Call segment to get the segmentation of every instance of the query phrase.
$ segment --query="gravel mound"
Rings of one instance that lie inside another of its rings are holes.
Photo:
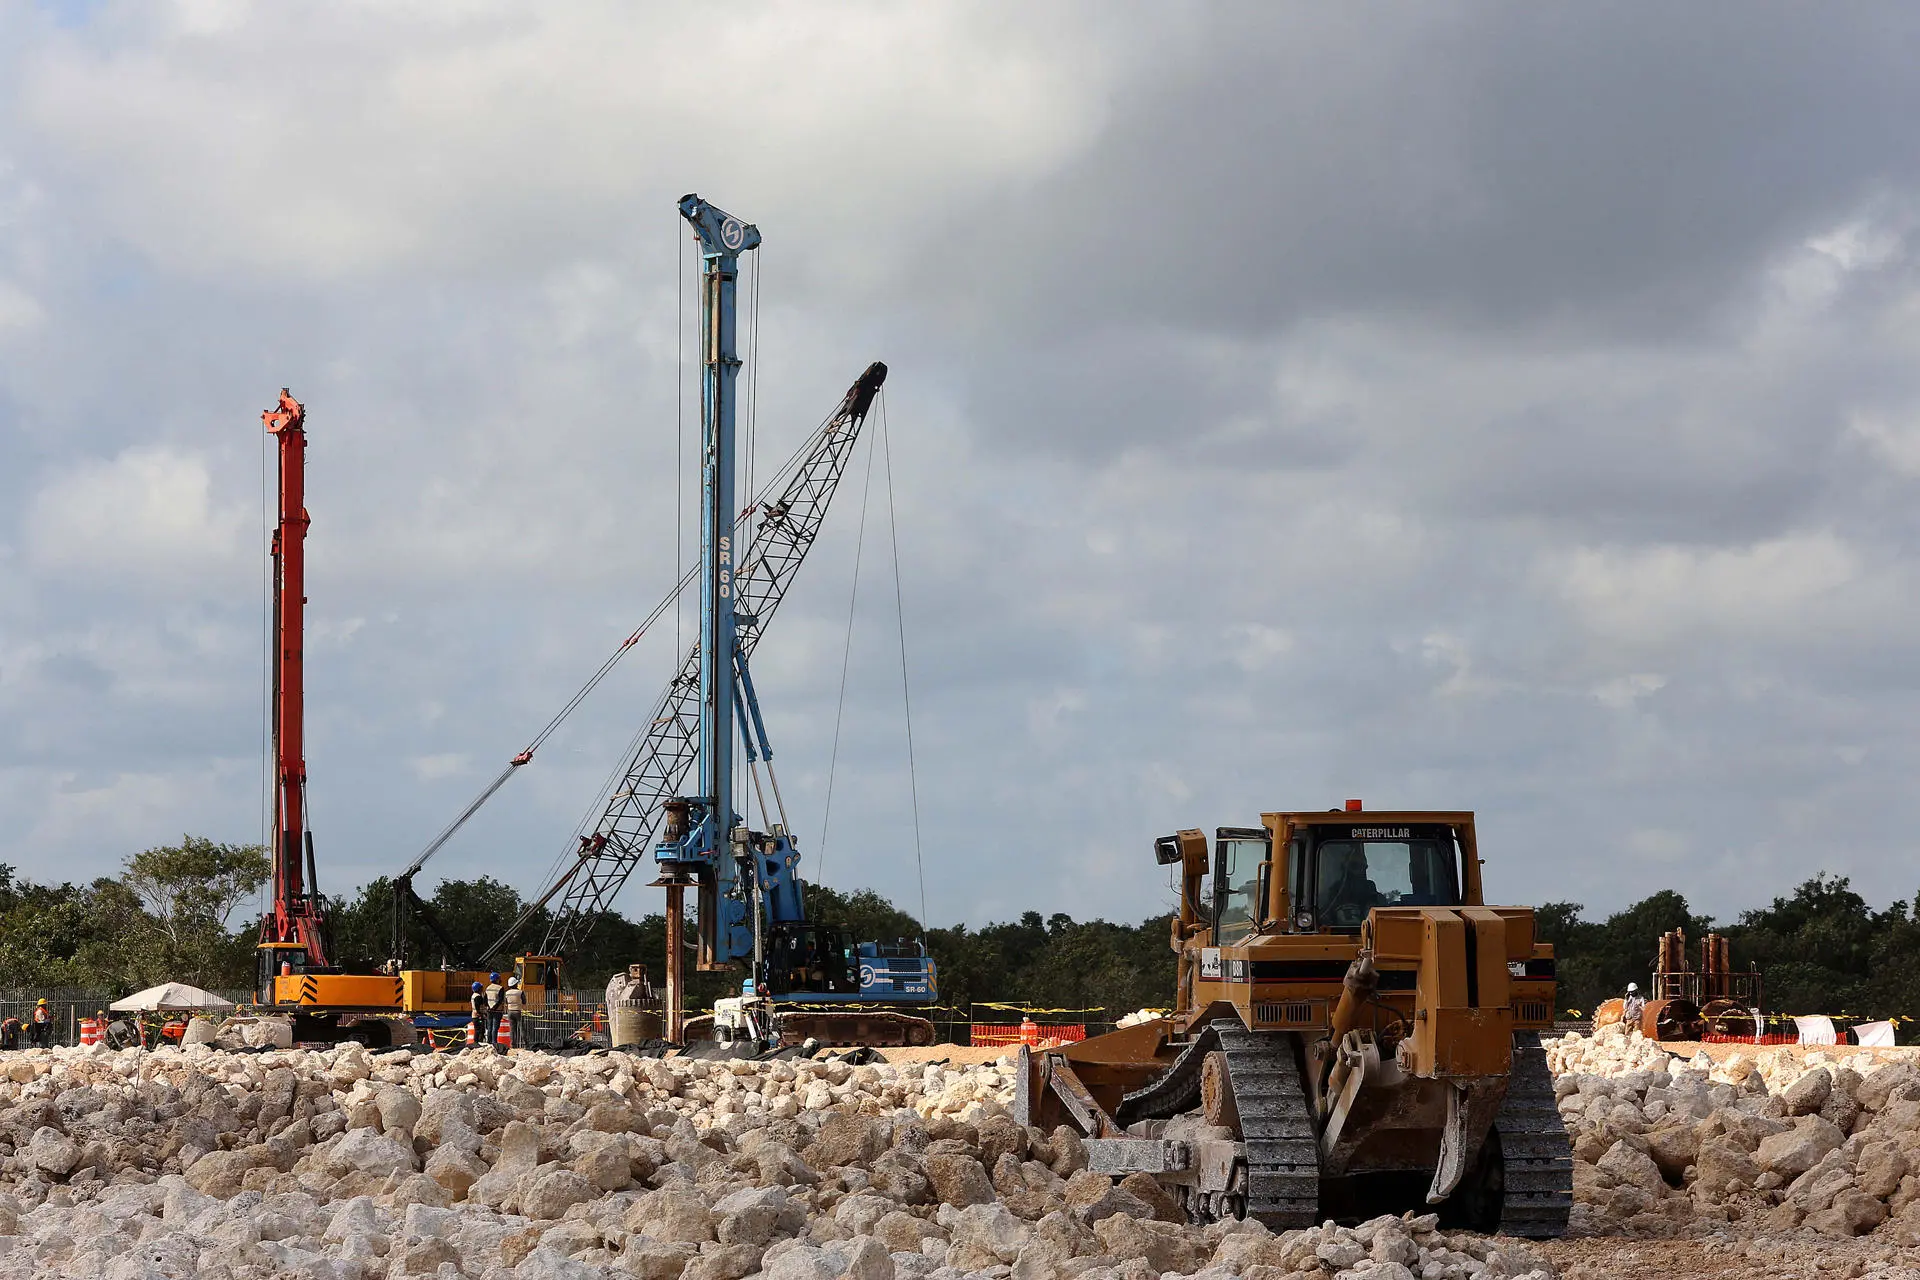
[[[1066,1128],[1047,1134],[1010,1120],[1011,1066],[659,1060],[624,1055],[371,1054],[354,1047],[233,1053],[207,1046],[113,1053],[102,1047],[14,1053],[0,1063],[0,1277],[216,1280],[429,1276],[442,1280],[743,1280],[905,1280],[909,1277],[1122,1280],[1189,1277],[1545,1280],[1556,1273],[1526,1242],[1441,1232],[1431,1216],[1273,1234],[1256,1222],[1187,1227],[1170,1198],[1142,1175],[1119,1182],[1087,1171],[1083,1144]]]
[[[1757,1051],[1752,1058],[1737,1053],[1716,1064],[1704,1054],[1684,1062],[1637,1035],[1613,1026],[1592,1037],[1571,1036],[1547,1043],[1561,1114],[1571,1133],[1576,1161],[1574,1231],[1652,1237],[1725,1231],[1730,1227],[1774,1235],[1803,1230],[1831,1238],[1883,1233],[1903,1244],[1920,1243],[1920,1072],[1911,1064],[1857,1057],[1867,1073],[1853,1069],[1854,1055]]]

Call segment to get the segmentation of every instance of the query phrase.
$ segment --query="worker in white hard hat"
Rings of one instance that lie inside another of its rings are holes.
[[[506,1015],[509,1028],[511,1046],[515,1048],[524,1047],[525,1042],[523,1025],[525,996],[517,976],[508,977],[504,998]]]
[[[1626,987],[1622,1013],[1622,1023],[1630,1032],[1640,1030],[1645,1001],[1639,993],[1637,983],[1629,982]]]

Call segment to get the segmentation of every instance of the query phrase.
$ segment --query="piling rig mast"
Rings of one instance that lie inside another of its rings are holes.
[[[756,979],[769,969],[763,950],[765,926],[784,928],[775,950],[841,951],[854,972],[799,995],[816,1003],[831,992],[850,1002],[923,1003],[933,998],[933,967],[916,943],[910,956],[867,944],[857,948],[807,920],[795,852],[784,817],[766,833],[749,831],[733,810],[735,725],[745,745],[749,766],[772,758],[749,671],[751,656],[815,539],[887,370],[879,361],[865,369],[803,450],[779,496],[741,511],[734,493],[735,388],[741,363],[735,347],[735,299],[739,257],[760,244],[759,231],[691,194],[679,203],[702,255],[701,629],[658,702],[638,749],[563,874],[494,948],[501,951],[531,914],[558,900],[540,952],[565,957],[574,951],[651,852],[667,897],[667,1036],[682,1039],[684,941],[681,936],[685,890],[695,889],[698,965],[716,971],[751,959]],[[760,795],[763,814],[783,808],[769,766],[774,805]],[[758,518],[742,549],[735,521]],[[875,1013],[867,1025],[921,1022]],[[681,788],[697,762],[696,790],[685,795]]]
[[[262,920],[259,948],[259,985],[271,999],[272,976],[283,969],[293,973],[326,972],[333,966],[323,899],[318,890],[312,840],[305,814],[303,639],[305,593],[304,546],[310,520],[304,505],[304,407],[283,387],[277,405],[261,415],[278,446],[278,520],[272,539],[274,641],[272,723],[275,770],[271,905]]]

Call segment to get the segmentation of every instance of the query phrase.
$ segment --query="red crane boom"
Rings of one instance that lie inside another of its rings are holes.
[[[261,985],[270,991],[275,972],[306,972],[330,968],[323,907],[314,872],[312,843],[305,819],[306,768],[303,745],[304,542],[311,519],[304,507],[304,407],[283,388],[277,406],[261,414],[267,430],[278,442],[278,521],[271,545],[274,574],[274,690],[272,721],[276,773],[272,903],[262,920],[260,948]]]

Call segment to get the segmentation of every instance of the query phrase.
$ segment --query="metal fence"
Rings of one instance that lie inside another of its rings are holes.
[[[0,1020],[10,1017],[19,1019],[24,1027],[30,1026],[33,1011],[39,1000],[45,999],[51,1012],[52,1042],[58,1045],[80,1044],[79,1021],[107,1009],[113,1001],[130,993],[110,988],[66,987],[0,987]],[[220,991],[215,993],[238,1004],[250,1000],[253,994],[248,991]],[[27,1032],[23,1029],[21,1040],[23,1046],[29,1043]]]

